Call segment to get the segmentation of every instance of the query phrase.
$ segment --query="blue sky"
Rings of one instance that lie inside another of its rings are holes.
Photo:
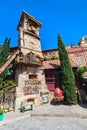
[[[41,44],[42,50],[56,48],[58,47],[57,41],[57,37],[58,33],[60,33],[65,44],[66,45],[73,43],[74,45],[78,45],[77,44],[82,37],[82,36],[87,35],[87,0],[13,0],[15,1],[9,0],[2,0],[4,1],[0,1],[0,44],[3,44],[4,40],[6,37],[10,37],[11,39],[11,46],[17,46],[18,44],[18,36],[17,27],[22,11],[23,10],[24,10],[33,16],[40,21],[43,25],[40,31],[41,40]]]

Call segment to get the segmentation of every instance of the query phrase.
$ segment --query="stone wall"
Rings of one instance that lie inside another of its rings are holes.
[[[18,74],[18,78],[17,76],[18,82],[18,86],[16,88],[16,98],[15,109],[18,109],[20,107],[21,101],[25,99],[26,97],[30,98],[28,97],[33,97],[33,96],[37,97],[35,99],[35,105],[39,105],[40,104],[42,99],[40,94],[43,90],[47,91],[47,86],[45,82],[45,76],[43,70],[39,67],[26,67],[22,66],[21,68],[21,66],[15,71],[17,71],[16,74]],[[35,80],[33,79],[32,78],[33,82],[31,83],[30,84],[31,80],[30,78],[29,80],[29,75],[30,75],[33,74],[37,75],[37,80],[41,82],[37,83],[34,83]],[[27,94],[25,90],[25,89],[27,89]],[[27,82],[28,84],[25,83]]]

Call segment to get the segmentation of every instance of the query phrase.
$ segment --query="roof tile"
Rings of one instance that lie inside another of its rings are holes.
[[[44,69],[53,69],[61,67],[60,66],[60,60],[59,59],[55,60],[43,61],[43,65]],[[77,67],[77,64],[71,59],[70,58],[70,62],[72,66],[73,67]]]

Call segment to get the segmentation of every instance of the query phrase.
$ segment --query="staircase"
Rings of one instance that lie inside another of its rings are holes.
[[[16,50],[10,57],[6,62],[0,69],[0,75],[8,66],[15,58],[18,53],[19,55],[19,50]]]

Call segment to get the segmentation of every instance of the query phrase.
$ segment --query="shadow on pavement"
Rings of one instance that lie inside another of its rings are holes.
[[[85,103],[78,103],[79,106],[84,108],[87,109],[87,102]]]
[[[58,105],[62,105],[71,106],[76,104],[72,104],[68,103],[65,101],[64,100],[60,101],[54,99],[52,100],[51,100],[50,104],[52,105],[56,105],[54,106]]]

